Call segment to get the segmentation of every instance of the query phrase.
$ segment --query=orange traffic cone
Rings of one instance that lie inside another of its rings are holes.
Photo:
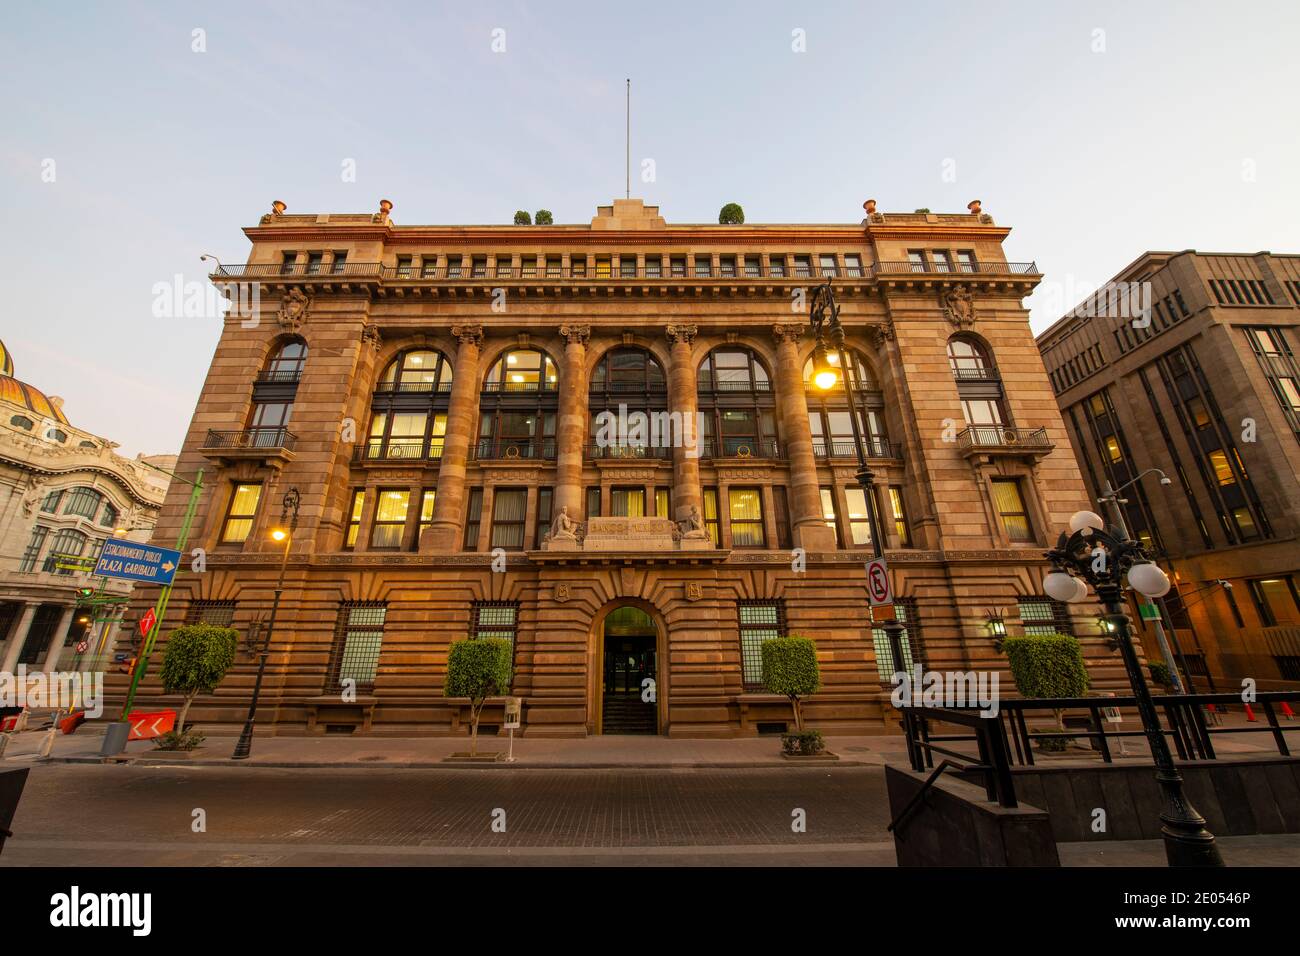
[[[1257,722],[1257,719],[1249,703],[1245,703],[1244,706],[1248,722]]]
[[[1287,720],[1294,720],[1295,715],[1292,709],[1286,701],[1281,701],[1280,703],[1283,714]]]

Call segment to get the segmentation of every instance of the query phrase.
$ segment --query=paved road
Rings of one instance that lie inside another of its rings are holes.
[[[34,766],[0,865],[304,865],[560,863],[681,865],[699,863],[893,865],[882,770],[876,768],[745,770],[296,770],[202,767],[178,768],[54,764]],[[195,810],[205,811],[207,832],[193,832]],[[806,832],[793,831],[794,810],[804,810]],[[505,832],[493,831],[494,811],[504,811]]]

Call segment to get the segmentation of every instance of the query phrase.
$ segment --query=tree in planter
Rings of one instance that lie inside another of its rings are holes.
[[[768,692],[786,697],[791,701],[798,733],[803,731],[800,698],[814,694],[820,687],[820,675],[815,643],[810,639],[800,636],[790,636],[783,638],[774,638],[763,642],[761,646],[762,682]]]
[[[1023,697],[1036,699],[1081,697],[1086,694],[1090,682],[1079,642],[1073,636],[1063,634],[1031,635],[1004,638],[1003,649],[1018,690]],[[1065,749],[1066,742],[1062,737],[1039,743],[1046,750]],[[1054,709],[1056,732],[1064,732],[1063,711]]]
[[[160,673],[165,693],[180,693],[185,695],[185,701],[178,717],[176,731],[183,732],[188,712],[195,697],[200,693],[211,693],[221,681],[233,663],[239,634],[235,629],[207,624],[191,624],[179,627],[169,636]]]
[[[733,202],[725,204],[721,209],[718,220],[720,224],[743,224],[745,220],[743,209],[739,204]]]
[[[532,225],[531,215],[526,211],[522,210],[518,210],[514,215],[514,225]]]
[[[534,216],[534,221],[536,225],[553,225],[553,215],[551,211],[546,209],[539,209]]]
[[[444,696],[469,698],[471,705],[471,756],[476,756],[477,736],[480,714],[489,697],[509,694],[512,678],[512,649],[510,641],[498,638],[481,638],[456,641],[450,645]]]

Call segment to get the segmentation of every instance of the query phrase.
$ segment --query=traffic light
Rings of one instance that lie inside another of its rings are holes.
[[[80,587],[78,591],[79,596],[84,599],[90,599],[94,594],[94,588],[90,587]]]

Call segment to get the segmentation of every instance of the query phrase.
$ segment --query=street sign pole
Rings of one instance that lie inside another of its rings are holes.
[[[147,669],[148,659],[162,625],[173,586],[170,581],[162,587],[153,609],[155,619],[148,636],[142,638],[142,648],[133,673],[132,679],[123,710],[121,720],[126,722],[130,713],[140,681]],[[193,484],[184,518],[177,539],[176,550],[183,553],[197,508],[198,501],[203,489],[203,470],[200,469]]]

